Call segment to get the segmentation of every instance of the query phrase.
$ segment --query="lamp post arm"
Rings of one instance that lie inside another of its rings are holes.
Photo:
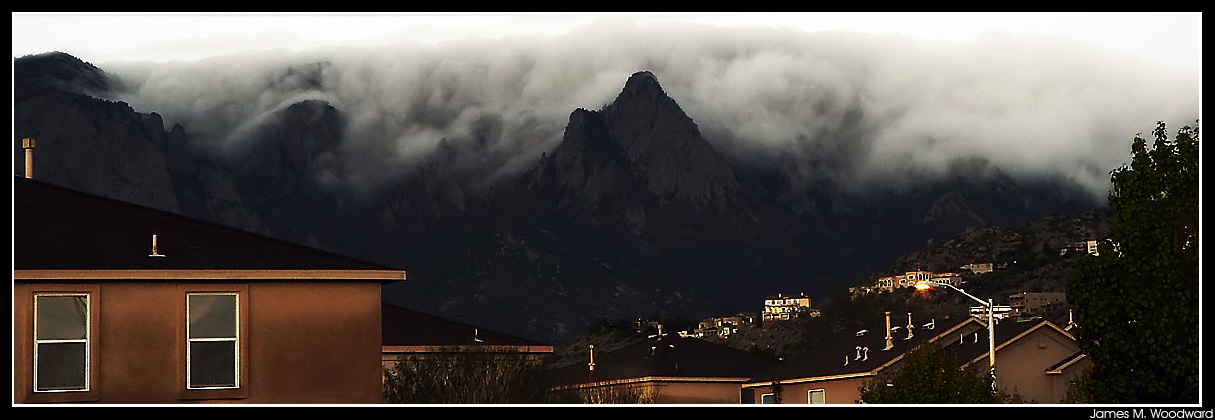
[[[992,388],[993,392],[997,392],[997,387],[995,375],[995,362],[994,315],[995,308],[992,300],[985,301],[970,294],[957,287],[947,283],[936,282],[932,281],[924,281],[924,283],[934,286],[946,286],[978,302],[987,309],[987,323],[989,347],[988,351],[990,371],[989,372],[992,382]]]
[[[991,309],[993,305],[988,301],[983,300],[968,293],[957,287],[947,283],[943,283],[931,281],[926,281],[925,283],[935,286],[943,286],[948,287],[955,290],[972,299],[978,302],[982,305]]]

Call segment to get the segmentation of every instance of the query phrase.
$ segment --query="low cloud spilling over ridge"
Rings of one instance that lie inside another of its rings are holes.
[[[321,171],[322,180],[336,188],[371,189],[409,176],[415,166],[444,146],[457,151],[454,172],[469,185],[479,186],[526,170],[559,142],[568,116],[575,108],[598,109],[612,100],[632,72],[651,70],[666,90],[698,124],[707,140],[735,162],[777,164],[797,182],[808,183],[828,178],[852,192],[902,188],[945,174],[957,160],[984,159],[1015,178],[1063,178],[1078,182],[1099,198],[1108,190],[1109,172],[1128,160],[1130,141],[1136,133],[1149,133],[1159,119],[1168,123],[1171,131],[1199,118],[1200,72],[1185,72],[1055,39],[991,36],[966,44],[925,44],[901,37],[759,29],[637,25],[617,22],[594,25],[561,37],[524,36],[417,44],[236,55],[189,62],[145,63],[98,63],[101,68],[124,79],[130,90],[119,98],[142,112],[157,112],[194,135],[199,151],[230,159],[238,157],[273,112],[299,101],[311,99],[328,101],[347,118],[342,147]]]

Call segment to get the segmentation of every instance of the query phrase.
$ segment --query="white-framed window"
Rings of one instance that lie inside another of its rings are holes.
[[[187,389],[231,389],[240,387],[240,348],[239,325],[240,313],[238,293],[188,293],[186,297],[186,312],[187,320],[186,375]]]
[[[775,394],[769,393],[761,394],[761,404],[775,404],[777,403],[776,399]]]
[[[810,404],[825,404],[825,389],[814,389],[808,391],[808,395],[807,402]]]
[[[33,384],[34,392],[56,392],[89,391],[90,359],[90,303],[88,294],[72,293],[48,293],[34,295],[34,341],[33,354],[34,364]]]

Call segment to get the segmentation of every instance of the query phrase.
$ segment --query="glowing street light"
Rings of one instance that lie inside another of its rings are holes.
[[[915,283],[914,287],[918,290],[925,290],[930,289],[935,286],[943,286],[951,288],[976,301],[985,307],[987,314],[987,326],[989,338],[989,361],[990,367],[989,374],[991,375],[993,392],[996,390],[995,367],[994,327],[994,316],[995,308],[991,299],[985,301],[970,294],[951,284],[926,280]]]

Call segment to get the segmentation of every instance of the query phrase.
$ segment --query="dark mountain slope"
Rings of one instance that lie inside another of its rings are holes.
[[[696,124],[662,88],[656,75],[642,71],[628,78],[616,100],[599,110],[572,110],[562,141],[529,171],[486,188],[472,188],[453,171],[461,149],[447,144],[375,195],[357,199],[324,183],[326,171],[339,170],[347,116],[335,105],[315,100],[287,104],[249,134],[248,149],[219,160],[190,146],[203,143],[181,126],[166,127],[158,114],[134,112],[127,104],[106,99],[124,83],[65,53],[14,60],[14,172],[21,173],[20,137],[36,137],[35,177],[59,185],[168,210],[409,270],[409,281],[384,288],[388,302],[517,335],[558,343],[599,319],[683,316],[691,318],[755,308],[765,295],[783,292],[819,293],[859,271],[877,271],[931,238],[942,239],[973,225],[1022,223],[1050,211],[1066,213],[1094,207],[1064,183],[1020,184],[981,159],[954,163],[953,174],[897,194],[850,195],[826,178],[811,184],[793,183],[783,170],[753,162],[743,166],[713,148]],[[308,87],[323,86],[323,72],[308,72]]]

